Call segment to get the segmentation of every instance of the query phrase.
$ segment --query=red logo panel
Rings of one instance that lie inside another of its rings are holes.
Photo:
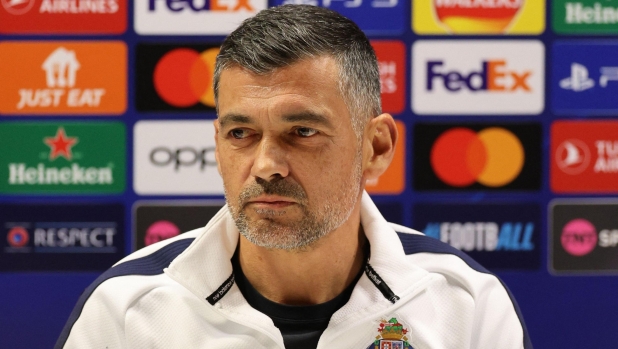
[[[0,0],[0,33],[11,34],[120,34],[126,31],[127,25],[127,0],[76,0],[72,1],[62,0]]]
[[[552,124],[551,132],[550,171],[550,183],[552,191],[559,193],[597,193],[618,192],[618,121],[559,121]]]
[[[405,46],[402,41],[370,41],[373,47],[377,56],[380,74],[381,86],[382,107],[384,112],[393,113],[402,113],[405,107],[405,90],[406,86],[405,75],[406,66],[405,53]]]

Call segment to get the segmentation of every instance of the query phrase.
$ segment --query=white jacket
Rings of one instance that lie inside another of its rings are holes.
[[[98,278],[81,296],[57,343],[55,348],[98,349],[137,348],[197,348],[228,349],[284,348],[282,336],[269,317],[250,307],[233,281],[231,258],[238,244],[239,234],[225,206],[206,226],[147,247],[128,256]],[[462,253],[439,241],[407,228],[386,222],[366,192],[362,198],[361,223],[370,244],[369,270],[358,281],[347,304],[334,313],[318,344],[318,348],[364,348],[441,349],[528,349],[532,347],[517,305],[499,279]],[[388,319],[395,319],[400,327],[389,327]]]

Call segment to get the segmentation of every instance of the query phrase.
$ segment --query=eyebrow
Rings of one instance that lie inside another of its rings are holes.
[[[301,113],[291,114],[283,116],[282,120],[288,123],[301,122],[305,122],[310,124],[323,125],[331,128],[334,126],[329,119],[322,115],[316,113],[308,112],[303,112]],[[253,122],[252,118],[241,114],[227,114],[219,118],[219,123],[222,128],[230,123],[247,124],[252,124]]]
[[[227,124],[232,123],[249,124],[253,123],[250,117],[244,115],[238,114],[227,114],[223,116],[222,116],[218,119],[219,123],[222,128],[226,126]]]
[[[315,124],[327,126],[332,128],[333,126],[329,119],[322,115],[310,112],[303,112],[301,113],[286,115],[283,117],[283,121],[292,123],[295,122],[306,122],[311,124]]]

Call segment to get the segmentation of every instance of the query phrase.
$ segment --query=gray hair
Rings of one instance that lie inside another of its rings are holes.
[[[253,17],[246,20],[224,40],[216,60],[214,76],[214,85],[215,101],[217,101],[221,72],[231,66],[239,66],[258,74],[267,74],[278,68],[288,66],[302,59],[324,56],[332,56],[337,63],[339,74],[339,90],[351,116],[352,127],[360,139],[367,121],[381,113],[380,77],[375,53],[366,36],[354,22],[331,10],[319,7],[306,5],[284,5],[263,10]]]

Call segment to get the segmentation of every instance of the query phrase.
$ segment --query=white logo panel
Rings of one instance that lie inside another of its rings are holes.
[[[135,31],[142,35],[227,35],[240,25],[242,21],[256,14],[260,11],[267,8],[267,0],[135,0],[134,4],[135,18]]]
[[[215,156],[215,132],[213,121],[139,121],[134,128],[134,191],[141,195],[223,195],[223,182],[218,172]]]
[[[545,52],[543,44],[539,41],[528,41],[464,40],[452,41],[422,40],[415,43],[412,49],[412,108],[416,114],[540,114],[544,108],[544,60]]]

